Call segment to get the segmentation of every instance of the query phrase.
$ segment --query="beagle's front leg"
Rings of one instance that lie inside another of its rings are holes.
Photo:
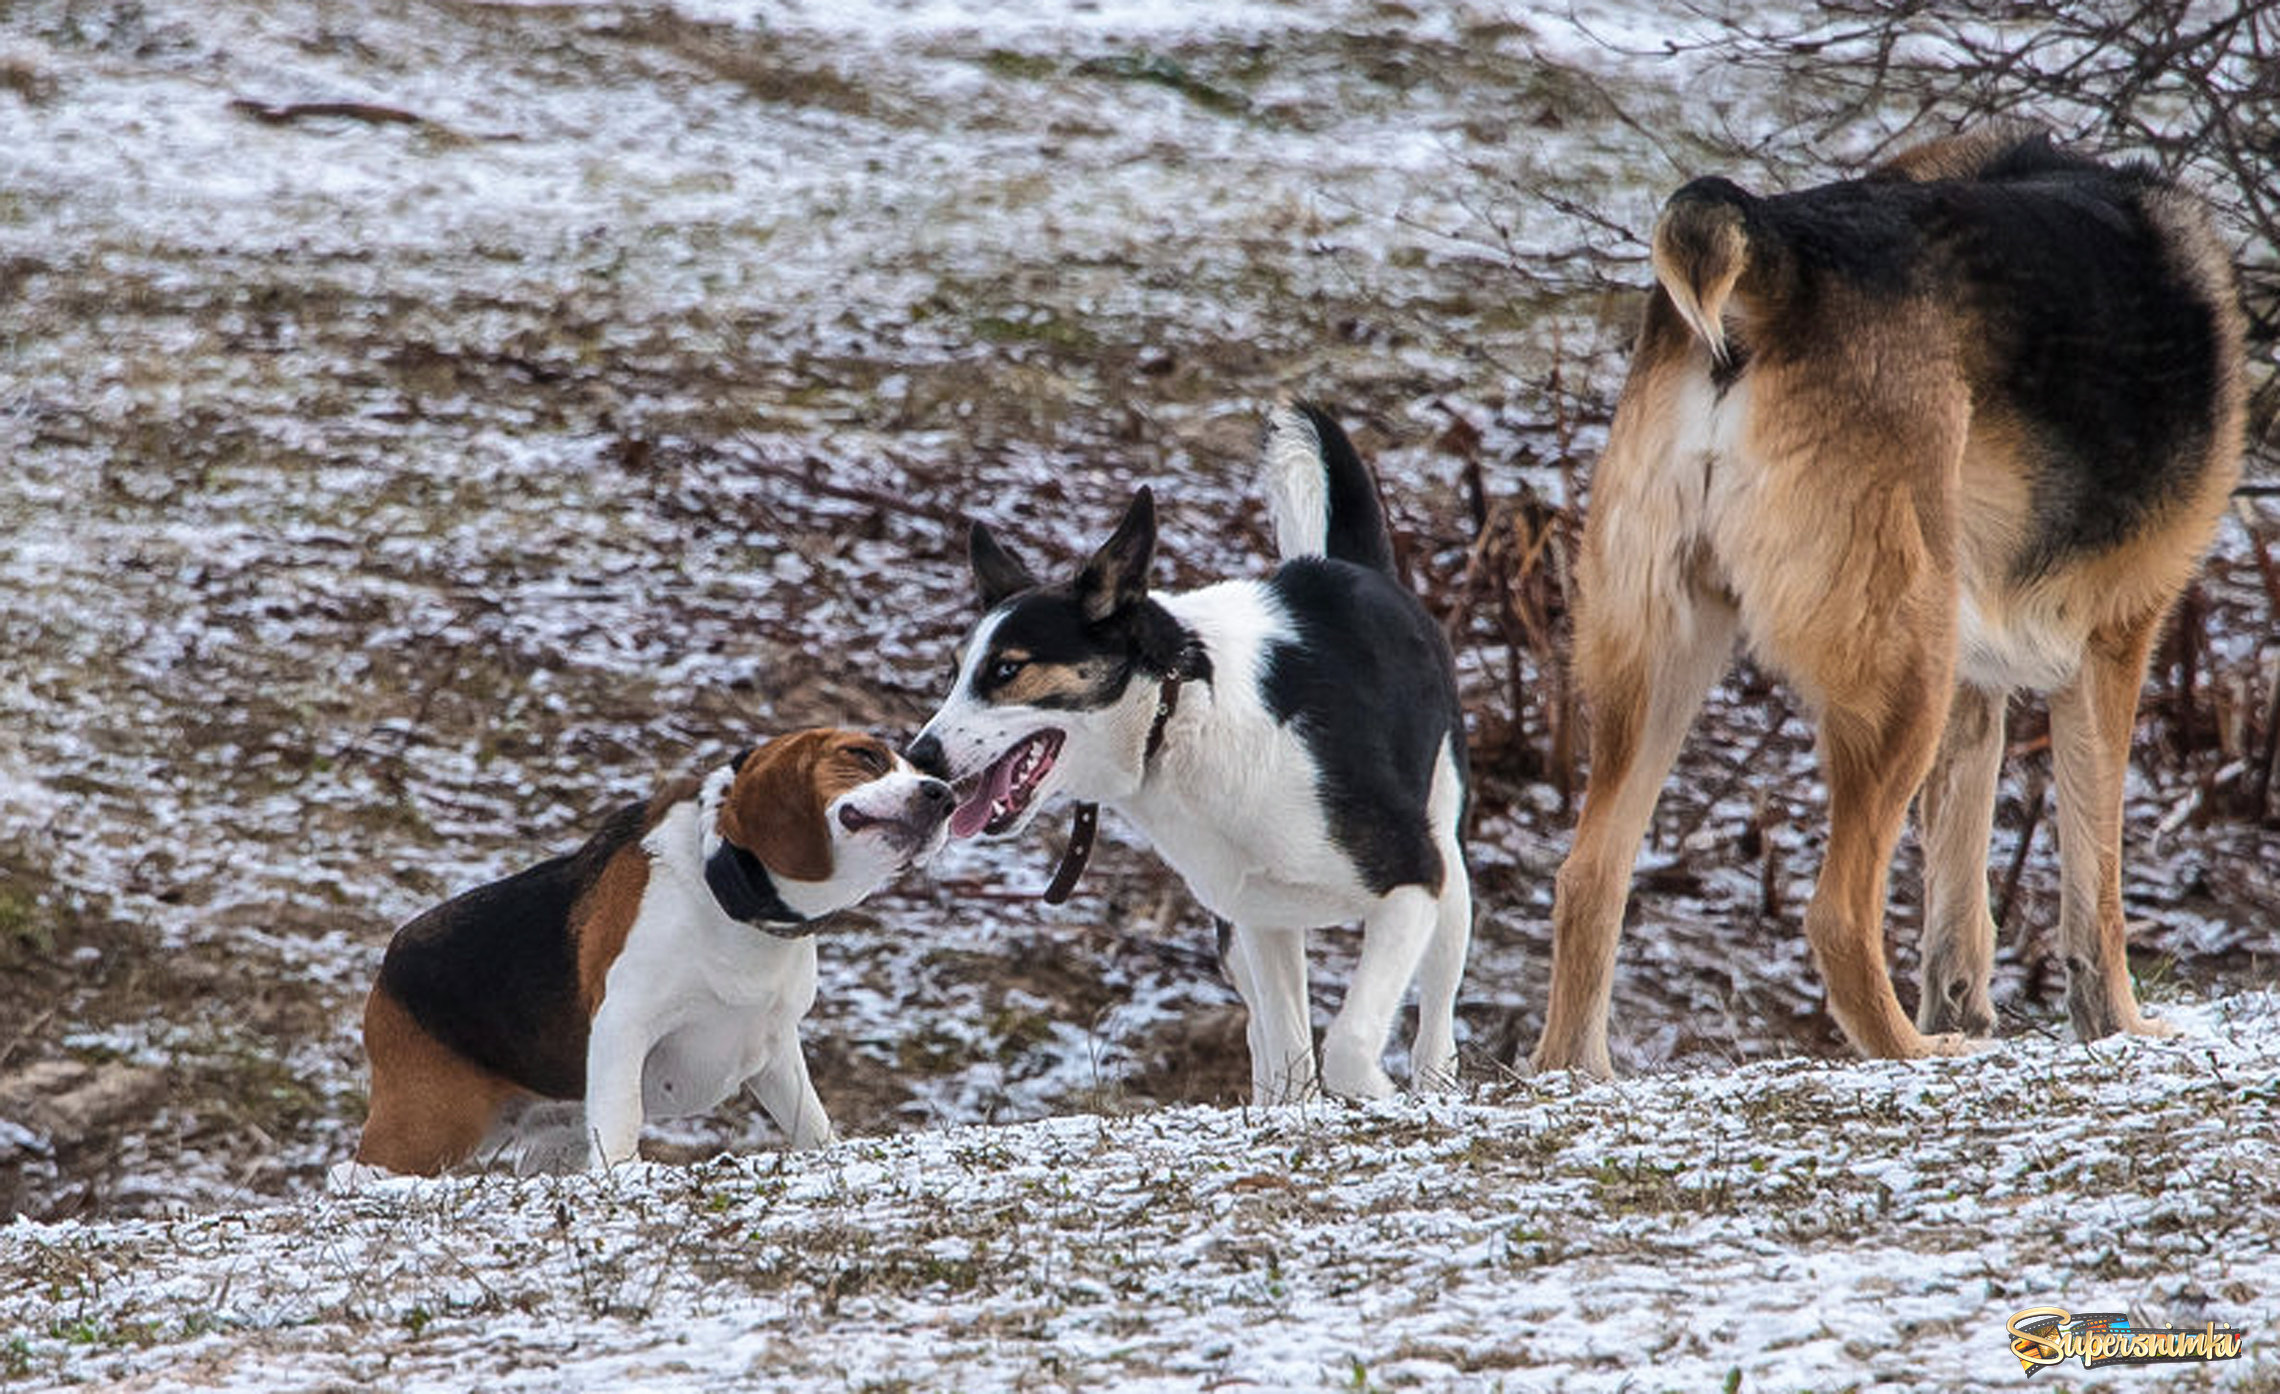
[[[795,1022],[772,1032],[767,1063],[745,1082],[745,1087],[760,1102],[797,1151],[825,1147],[836,1141],[836,1134],[812,1084]]]
[[[589,1040],[586,1068],[585,1119],[590,1169],[604,1169],[637,1159],[640,1132],[643,1121],[643,1068],[650,1043],[645,1034],[627,1027],[622,1018],[614,1018],[606,1008],[595,1017]]]

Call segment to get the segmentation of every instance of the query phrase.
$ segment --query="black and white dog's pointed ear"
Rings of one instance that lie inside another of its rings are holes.
[[[1152,490],[1144,486],[1136,493],[1120,525],[1088,562],[1076,582],[1076,593],[1087,621],[1098,623],[1145,597],[1156,539],[1156,522]]]
[[[1034,588],[1041,584],[1031,572],[1000,545],[985,524],[975,520],[969,532],[969,558],[985,610],[994,608],[1002,601],[1020,592]]]

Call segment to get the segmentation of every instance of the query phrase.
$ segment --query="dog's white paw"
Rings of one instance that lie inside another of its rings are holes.
[[[1280,1064],[1275,1063],[1254,1043],[1252,1063],[1252,1102],[1254,1107],[1276,1107],[1304,1102],[1317,1096],[1321,1089],[1311,1048],[1303,1054],[1294,1054]]]
[[[381,1167],[352,1160],[339,1162],[328,1170],[326,1178],[327,1190],[335,1194],[347,1194],[365,1190],[377,1183],[394,1179],[397,1174]]]
[[[1417,1093],[1446,1093],[1456,1091],[1460,1082],[1456,1047],[1453,1038],[1436,1033],[1437,1038],[1429,1039],[1422,1037],[1413,1045],[1411,1056],[1410,1088]]]
[[[1460,1086],[1459,1072],[1453,1057],[1444,1063],[1413,1069],[1410,1084],[1412,1092],[1420,1094],[1447,1094],[1459,1092]]]
[[[1918,1047],[1909,1051],[1906,1058],[1943,1058],[1964,1057],[1992,1049],[1997,1044],[1992,1038],[1968,1035],[1958,1032],[1946,1032],[1920,1036]]]
[[[790,1149],[797,1151],[811,1151],[831,1147],[840,1140],[834,1126],[826,1120],[818,1126],[804,1126],[794,1131],[788,1139]]]
[[[2122,1032],[2148,1039],[2163,1040],[2177,1039],[2189,1034],[2184,1026],[2165,1017],[2148,1016],[2140,1012],[2122,1026]]]
[[[1395,1092],[1395,1085],[1380,1064],[1361,1048],[1325,1043],[1322,1078],[1324,1091],[1335,1096],[1351,1099],[1377,1099],[1389,1097]]]

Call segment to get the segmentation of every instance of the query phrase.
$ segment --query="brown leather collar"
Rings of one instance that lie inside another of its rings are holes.
[[[1076,804],[1070,835],[1061,860],[1043,898],[1048,904],[1061,905],[1069,898],[1089,859],[1097,831],[1098,803],[1089,801]]]

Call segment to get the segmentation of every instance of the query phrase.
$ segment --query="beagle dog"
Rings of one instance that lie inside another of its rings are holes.
[[[437,1174],[481,1153],[512,1156],[520,1170],[612,1165],[635,1157],[643,1120],[699,1113],[748,1088],[798,1149],[828,1145],[834,1132],[810,1081],[797,1031],[818,986],[814,934],[825,916],[852,905],[942,846],[954,798],[945,782],[921,774],[880,740],[851,730],[813,729],[779,737],[702,776],[686,777],[613,812],[580,849],[461,895],[409,921],[394,935],[366,1004],[363,1033],[372,1071],[370,1110],[353,1163],[335,1175],[341,1184],[383,1173]]]

